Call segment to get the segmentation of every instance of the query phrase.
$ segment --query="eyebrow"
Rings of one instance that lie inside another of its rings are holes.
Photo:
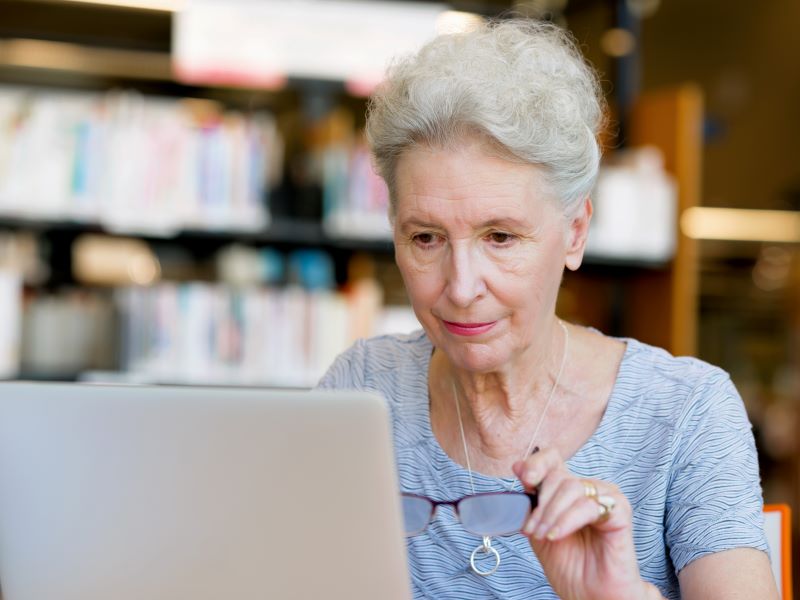
[[[483,228],[492,227],[526,228],[531,227],[531,225],[526,222],[510,217],[501,218],[491,219],[481,224]]]
[[[438,226],[432,223],[418,218],[413,217],[406,220],[401,221],[401,225],[403,228],[408,227],[415,227],[437,228]]]

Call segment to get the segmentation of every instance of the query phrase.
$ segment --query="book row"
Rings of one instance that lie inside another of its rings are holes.
[[[121,315],[121,370],[165,382],[307,387],[314,385],[337,356],[355,340],[389,328],[412,330],[418,326],[409,308],[384,310],[375,283],[366,280],[351,286],[347,293],[320,290],[310,291],[294,286],[280,288],[258,287],[237,289],[225,286],[198,283],[184,284],[163,284],[147,288],[128,288],[116,292]]]
[[[0,89],[0,215],[29,219],[70,220],[100,224],[111,230],[170,234],[182,229],[260,230],[268,223],[267,194],[271,177],[281,169],[283,143],[270,113],[246,114],[221,110],[210,102],[147,97],[129,91],[100,94],[31,91],[22,88],[4,87]]]

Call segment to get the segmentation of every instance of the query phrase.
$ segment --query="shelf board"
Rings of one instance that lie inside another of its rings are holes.
[[[114,9],[124,9],[132,11],[149,11],[170,14],[180,10],[186,3],[181,0],[35,0],[43,3],[61,5]]]
[[[260,86],[246,82],[240,84],[234,82],[202,83],[181,80],[174,71],[171,54],[161,51],[124,49],[94,46],[68,42],[21,38],[0,38],[0,82],[23,84],[52,84],[55,80],[58,87],[69,87],[71,82],[100,82],[106,88],[109,82],[129,82],[133,87],[151,84],[159,88],[184,90],[185,95],[194,95],[201,89],[204,97],[210,94],[225,98],[232,95],[231,104],[236,104],[234,98],[241,94],[254,95],[273,99],[292,94],[292,89],[312,89],[345,93],[345,83],[301,78],[289,78],[286,85],[278,88],[274,86]],[[247,107],[253,108],[251,96]]]
[[[58,72],[89,76],[135,79],[154,81],[175,81],[169,54],[161,52],[94,47],[70,43],[27,39],[0,39],[0,67],[5,67]]]
[[[669,269],[670,261],[653,260],[631,257],[605,256],[588,254],[584,256],[583,264],[590,268],[595,267],[607,269],[630,269],[632,268],[654,270]]]
[[[171,236],[164,236],[149,232],[120,232],[106,229],[101,224],[52,219],[32,219],[2,216],[0,220],[0,228],[31,230],[44,233],[51,232],[65,232],[77,235],[83,233],[97,233],[123,237],[134,237],[156,242],[173,242],[177,244],[194,241],[213,240],[258,244],[279,244],[305,246],[317,246],[380,253],[393,253],[393,241],[386,239],[374,239],[349,238],[342,236],[331,236],[326,234],[320,222],[287,218],[273,218],[268,228],[262,231],[243,231],[188,229],[182,230]]]

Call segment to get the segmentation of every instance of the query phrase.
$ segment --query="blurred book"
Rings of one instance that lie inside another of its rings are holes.
[[[151,376],[164,381],[202,383],[234,382],[241,385],[309,386],[314,384],[334,358],[350,344],[348,302],[342,294],[328,291],[307,292],[296,286],[281,288],[258,287],[238,288],[202,283],[176,284],[164,283],[150,288],[128,288],[117,291],[117,300],[121,315],[122,370]]]
[[[35,91],[4,86],[0,90],[0,215],[29,219],[70,220],[100,224],[111,230],[171,236],[181,229],[223,230],[261,230],[268,225],[267,194],[271,178],[281,170],[282,142],[272,115],[262,113],[247,116],[224,110],[212,102],[147,97],[130,91],[98,94]]]
[[[346,293],[327,290],[307,290],[295,285],[283,287],[258,286],[238,287],[201,283],[176,284],[164,283],[151,287],[133,287],[117,290],[116,299],[121,317],[121,370],[144,380],[177,383],[305,387],[314,386],[339,353],[347,349],[358,338],[398,326],[404,330],[415,329],[409,309],[394,309],[384,312],[373,282],[360,281]],[[366,322],[371,331],[364,331]]]
[[[388,216],[389,200],[388,190],[383,180],[374,171],[369,150],[365,142],[362,140],[351,144],[343,143],[331,145],[323,151],[323,193],[324,213],[323,226],[328,235],[341,238],[392,240],[392,232]]]

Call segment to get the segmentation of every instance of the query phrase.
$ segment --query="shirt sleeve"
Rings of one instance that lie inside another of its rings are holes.
[[[749,547],[769,551],[764,532],[763,504],[755,443],[742,400],[727,374],[717,368],[704,378],[694,389],[678,424],[669,483],[665,520],[666,539],[676,574],[694,560],[708,554],[740,547]]]

